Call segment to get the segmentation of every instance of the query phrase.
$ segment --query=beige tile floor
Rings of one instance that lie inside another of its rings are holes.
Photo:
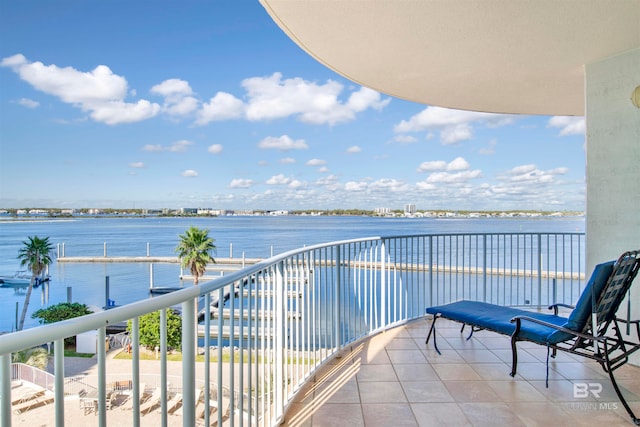
[[[292,427],[351,426],[381,427],[424,426],[632,426],[631,420],[619,401],[607,376],[597,364],[580,357],[562,353],[550,361],[549,388],[545,388],[546,348],[529,343],[519,343],[519,364],[517,377],[510,377],[511,350],[509,338],[485,331],[478,332],[467,342],[465,334],[460,334],[460,324],[438,319],[438,347],[443,353],[439,356],[431,343],[424,344],[431,320],[423,319],[391,330],[346,349],[341,356],[325,366],[298,394],[286,413],[284,425]],[[616,370],[616,377],[633,410],[640,415],[640,368],[628,364]],[[595,391],[602,385],[601,398],[574,396],[574,386],[579,383],[590,384]]]

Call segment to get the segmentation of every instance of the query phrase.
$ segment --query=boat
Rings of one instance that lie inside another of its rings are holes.
[[[29,285],[31,280],[32,276],[29,272],[21,270],[16,272],[12,275],[0,275],[0,287],[24,287]],[[47,275],[40,277],[36,277],[34,284],[34,287],[36,287],[42,283],[49,281],[50,277]]]

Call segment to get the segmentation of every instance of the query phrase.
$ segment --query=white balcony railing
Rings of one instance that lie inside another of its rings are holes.
[[[11,383],[20,370],[11,369],[11,353],[54,341],[54,409],[56,426],[64,425],[65,394],[77,393],[77,379],[64,377],[63,338],[97,329],[98,338],[97,375],[98,425],[107,425],[107,392],[111,377],[106,368],[106,332],[109,325],[132,320],[132,358],[130,375],[132,400],[131,425],[140,425],[140,387],[139,316],[161,310],[160,374],[156,385],[161,392],[161,425],[168,425],[167,405],[174,392],[182,395],[182,425],[195,426],[197,400],[212,401],[219,409],[228,404],[230,411],[205,412],[203,423],[222,425],[224,416],[230,425],[277,426],[295,395],[316,370],[347,345],[383,330],[422,316],[426,307],[463,298],[513,306],[542,307],[554,302],[573,303],[581,293],[584,280],[584,233],[493,233],[488,234],[439,234],[366,238],[317,245],[284,253],[201,285],[79,318],[0,336],[0,420],[3,426],[12,425]],[[167,374],[166,311],[177,307],[182,313],[182,375],[178,382]],[[219,341],[216,360],[224,363],[211,362],[211,353],[205,351],[204,375],[196,377],[196,346],[208,348]],[[221,310],[211,307],[211,300],[225,300],[225,295],[231,296]],[[206,308],[199,314],[198,303]]]

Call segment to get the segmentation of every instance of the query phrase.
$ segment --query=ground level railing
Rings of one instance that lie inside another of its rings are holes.
[[[168,416],[167,407],[179,389],[183,426],[193,426],[202,413],[203,424],[262,426],[278,425],[294,396],[317,369],[350,343],[424,315],[425,307],[464,298],[513,306],[541,307],[553,302],[574,303],[584,286],[584,233],[492,233],[488,234],[439,234],[367,238],[322,244],[286,252],[209,282],[165,295],[54,324],[0,336],[0,421],[7,426],[11,425],[11,353],[54,341],[54,409],[56,426],[65,425],[65,394],[75,386],[64,374],[64,338],[97,329],[97,375],[92,380],[97,392],[99,426],[106,426],[108,421],[107,395],[112,374],[106,361],[107,327],[131,320],[131,370],[126,381],[132,404],[131,425],[140,425],[140,398],[144,393],[141,373],[140,316],[160,310],[159,380],[154,387],[159,393],[162,425],[167,425]],[[181,383],[177,386],[168,371],[167,319],[170,310],[181,315]],[[204,348],[203,362],[197,361],[198,348]]]

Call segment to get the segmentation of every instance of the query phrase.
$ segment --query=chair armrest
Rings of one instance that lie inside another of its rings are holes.
[[[512,322],[516,322],[516,328],[513,334],[517,337],[520,329],[522,320],[530,321],[541,325],[579,337],[587,339],[601,342],[606,340],[606,336],[597,337],[593,335],[586,334],[560,326],[547,322],[531,317],[523,315],[513,317],[510,321]]]
[[[558,315],[558,308],[561,307],[566,308],[573,309],[576,307],[571,305],[561,303],[557,303],[552,305],[551,305],[547,308],[550,310],[552,310],[553,308],[554,314],[554,315]]]

